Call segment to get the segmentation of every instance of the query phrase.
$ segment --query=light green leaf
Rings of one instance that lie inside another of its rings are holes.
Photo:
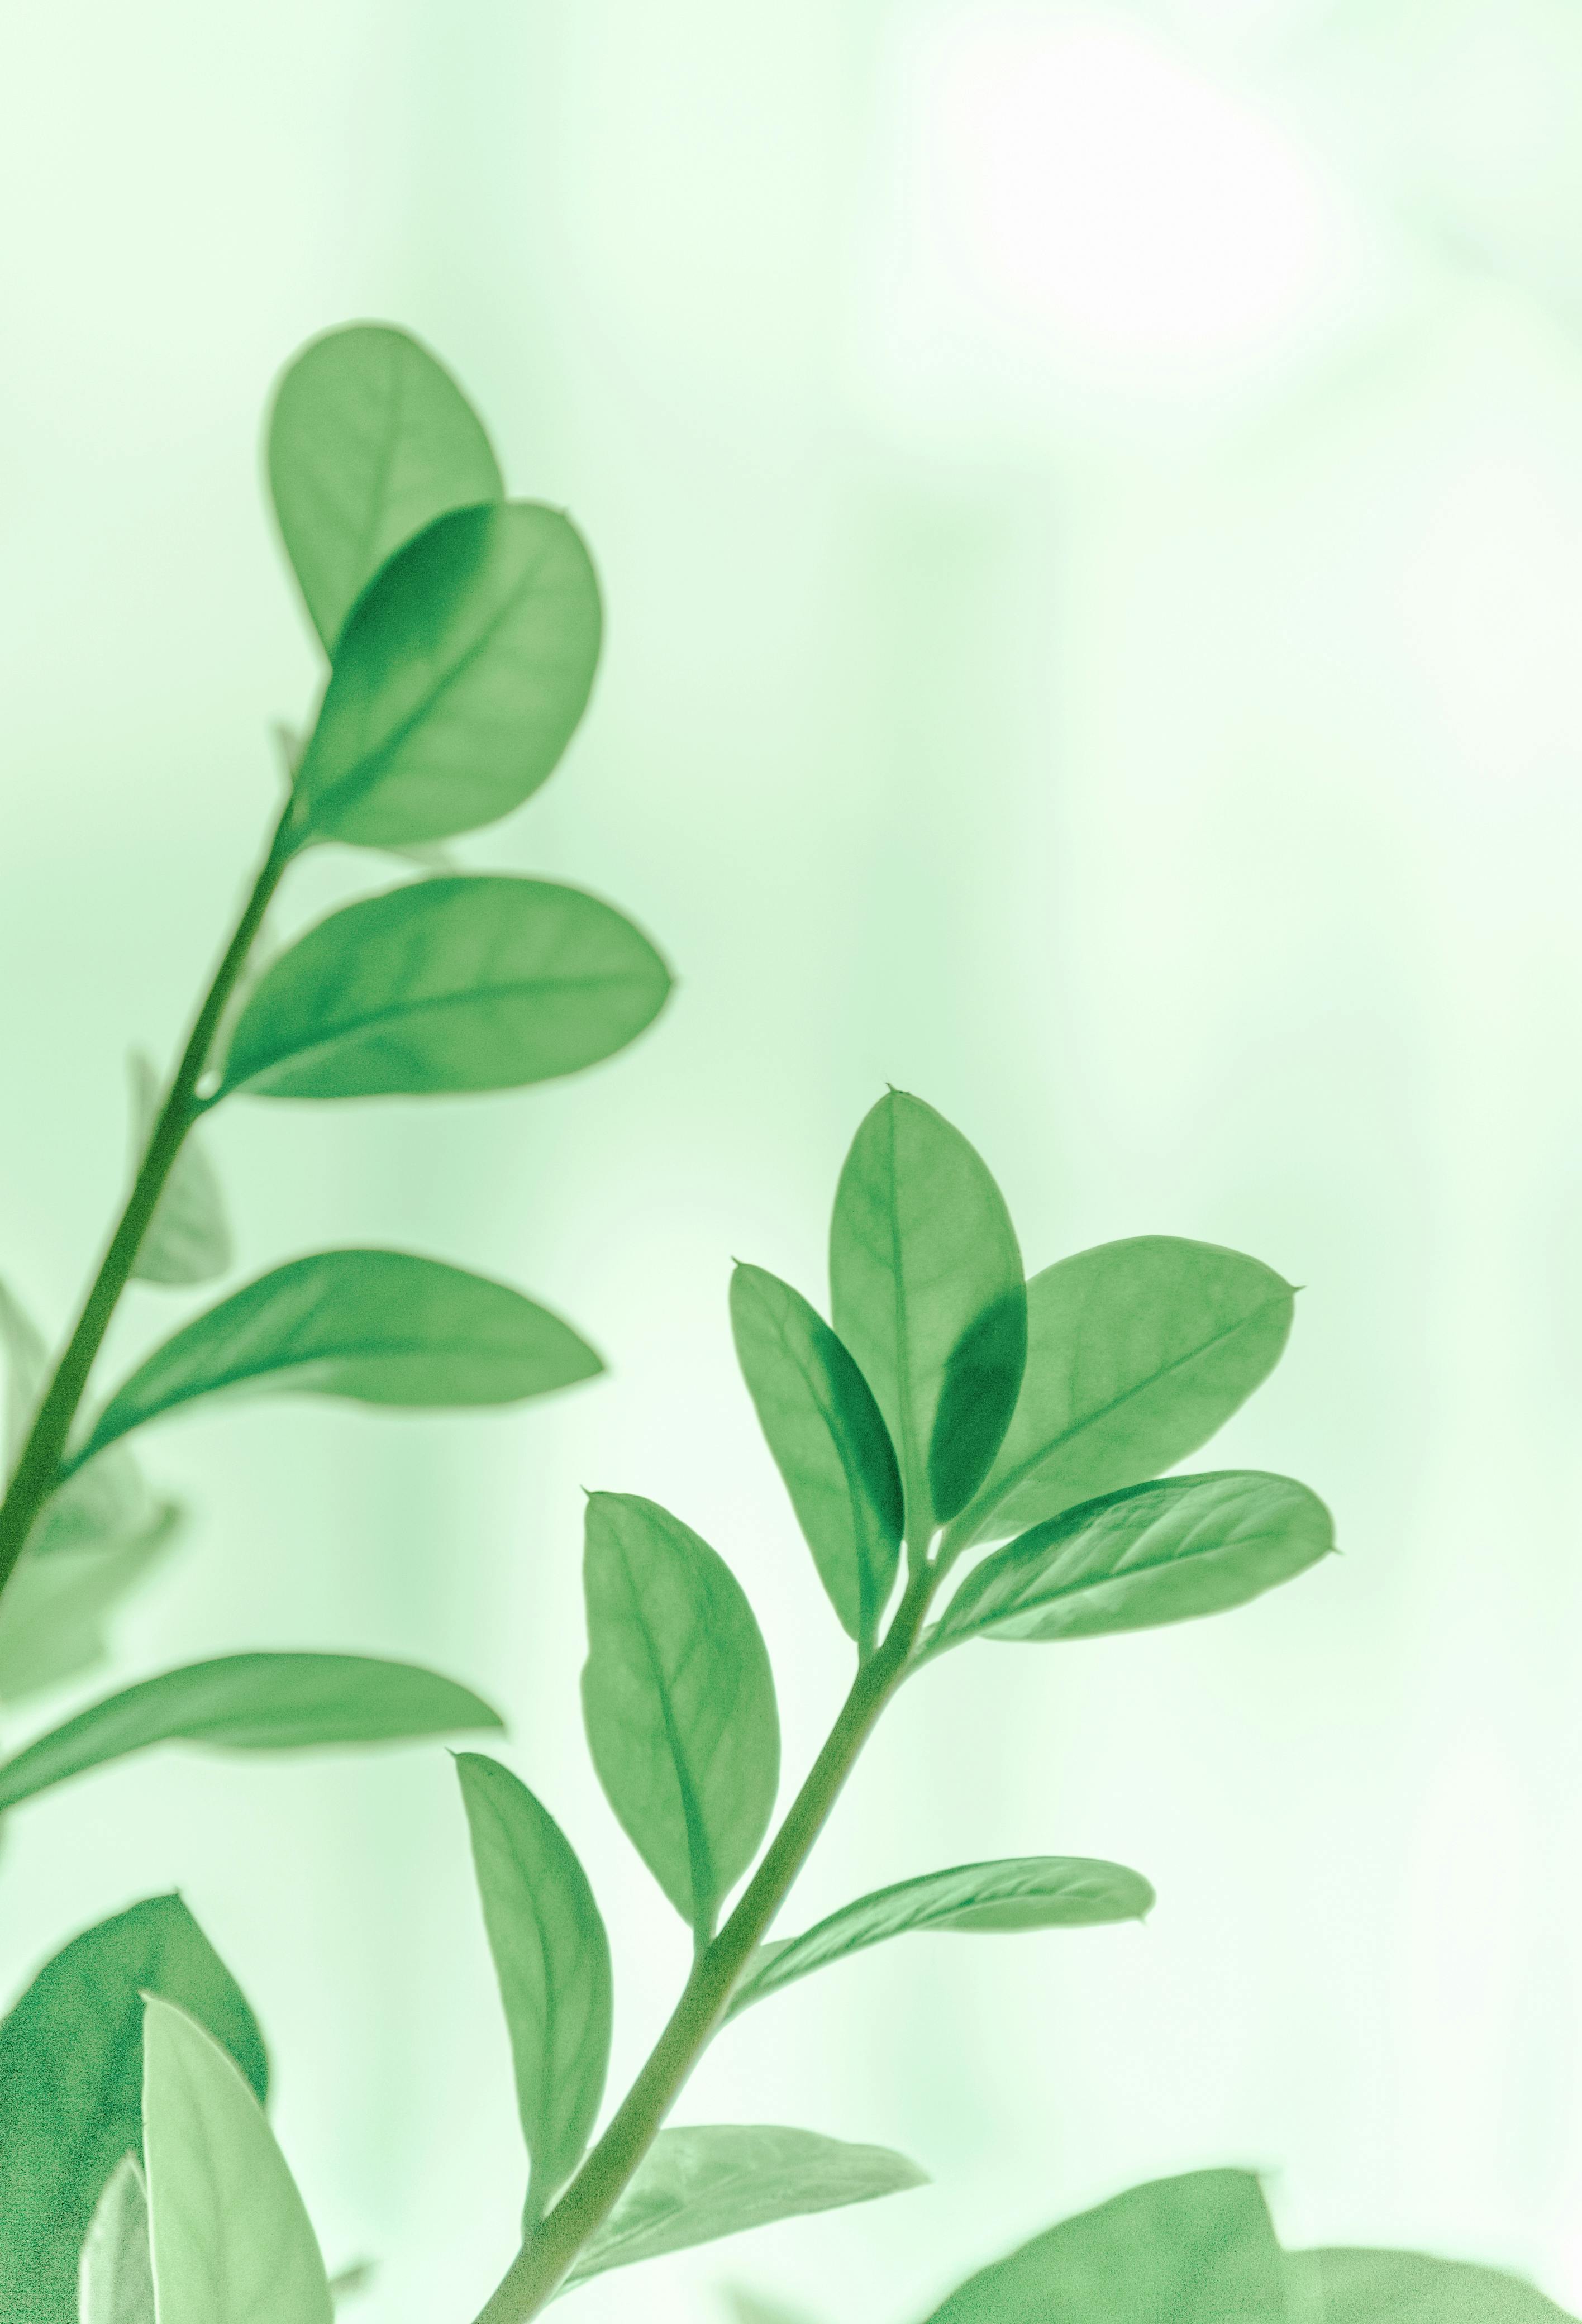
[[[1576,2324],[1574,2320],[1527,2282],[1483,2267],[1387,2250],[1331,2249],[1287,2254],[1285,2262],[1289,2311],[1280,2324]]]
[[[125,1434],[171,1410],[217,1394],[308,1393],[379,1405],[429,1407],[507,1404],[549,1392],[596,1374],[600,1360],[567,1324],[508,1286],[432,1259],[388,1250],[336,1250],[297,1259],[262,1277],[190,1323],[159,1347],[115,1394],[74,1459],[78,1467]]]
[[[993,1462],[1016,1403],[1026,1352],[1026,1295],[1016,1240],[1001,1194],[976,1151],[933,1108],[894,1090],[874,1107],[860,1128],[839,1181],[832,1226],[831,1271],[833,1329],[867,1376],[897,1449],[906,1489],[908,1532],[917,1546],[968,1501]]]
[[[970,2278],[933,2313],[927,2324],[1283,2324],[1283,2258],[1255,2178],[1232,2171],[1208,2171],[1138,2187],[1040,2236],[1005,2259]]]
[[[833,2209],[927,2184],[926,2175],[906,2157],[882,2147],[848,2144],[800,2130],[767,2126],[733,2125],[662,2130],[606,2224],[585,2246],[567,2281],[567,2289],[612,2267],[627,2265],[785,2218]]]
[[[374,2262],[362,2261],[340,2271],[331,2279],[329,2287],[332,2299],[337,2309],[343,2301],[357,2298],[371,2287],[377,2272]]]
[[[593,1762],[612,1808],[663,1889],[703,1943],[713,1933],[722,1900],[751,1862],[768,1827],[778,1781],[780,1734],[768,1652],[746,1597],[723,1561],[696,1534],[658,1505],[635,1495],[591,1495],[586,1514],[584,1572],[590,1654],[582,1681],[584,1714]]]
[[[230,2051],[261,2097],[267,2088],[267,2068],[258,2027],[241,1993],[179,1897],[151,1897],[81,1934],[47,1964],[0,2027],[0,2314],[7,2324],[77,2324],[80,2256],[101,2193],[125,2153],[140,2151],[143,1992],[161,1994],[198,2017]]]
[[[29,1559],[70,1549],[132,1549],[159,1526],[164,1511],[157,1505],[129,1451],[115,1449],[75,1477],[46,1504],[30,1533],[26,1554]],[[8,1477],[21,1453],[46,1387],[51,1366],[43,1339],[19,1301],[0,1283],[0,1348],[6,1360],[5,1468]]]
[[[1150,1236],[1109,1243],[1069,1258],[1033,1277],[1028,1286],[1028,1354],[1016,1408],[991,1472],[952,1532],[961,1540],[1003,1538],[1079,1503],[1158,1475],[1201,1447],[1267,1375],[1283,1350],[1291,1325],[1294,1292],[1272,1268],[1232,1250],[1173,1237]]]
[[[228,2056],[200,2025],[169,2002],[151,1995],[147,2001],[144,2036],[143,2115],[153,2268],[159,2324],[331,2324],[333,2301],[308,2217],[260,2105]]]
[[[228,1272],[234,1259],[233,1241],[219,1182],[197,1131],[189,1131],[170,1171],[139,1250],[133,1271],[137,1278],[158,1285],[187,1287],[207,1282]],[[134,1053],[131,1060],[134,1132],[134,1167],[140,1167],[158,1116],[163,1094],[159,1074],[146,1056]]]
[[[863,1896],[794,1938],[767,1941],[755,1952],[731,1999],[731,2015],[817,1969],[900,1934],[925,1931],[986,1934],[1099,1925],[1145,1917],[1155,1901],[1154,1890],[1138,1874],[1108,1861],[1081,1858],[1035,1857],[970,1864],[910,1879]]]
[[[174,1740],[240,1750],[282,1750],[336,1745],[361,1745],[503,1725],[498,1714],[471,1691],[429,1670],[402,1663],[336,1654],[251,1653],[176,1668],[105,1699],[36,1740],[0,1766],[0,1812],[82,1773],[152,1745]]]
[[[288,368],[278,388],[270,420],[268,453],[270,482],[281,536],[315,626],[331,655],[354,600],[389,557],[435,519],[452,509],[501,500],[504,486],[484,429],[448,372],[413,337],[387,325],[357,324],[330,332],[309,344]]]
[[[731,1277],[731,1312],[737,1354],[758,1416],[829,1597],[844,1628],[865,1653],[870,1652],[897,1572],[904,1515],[901,1480],[888,1431],[869,1388],[851,1354],[800,1294],[766,1270],[739,1263]]]
[[[1081,1505],[1022,1536],[972,1571],[925,1638],[925,1649],[937,1652],[971,1637],[1014,1642],[1050,1642],[1163,1625],[1234,1609],[1308,1569],[1334,1549],[1332,1521],[1323,1504],[1308,1489],[1290,1479],[1255,1471],[1224,1471],[1160,1480]]]
[[[524,1784],[498,1762],[478,1754],[462,1753],[457,1761],[485,1923],[504,2006],[513,2059],[519,2110],[532,2169],[522,2234],[529,2234],[555,2193],[576,2168],[598,2111],[608,2067],[612,2029],[612,1987],[610,1950],[602,1916],[578,1858],[558,1825]]]
[[[156,2324],[150,2246],[147,2187],[135,2153],[128,2153],[112,2172],[94,2213],[80,2256],[78,2287],[78,2324]]]
[[[809,2324],[804,2312],[792,2310],[737,2288],[730,2288],[722,2295],[731,2324]]]
[[[75,1678],[102,1663],[109,1650],[106,1627],[124,1600],[167,1554],[179,1531],[184,1513],[172,1502],[163,1506],[145,1533],[128,1539],[48,1546],[48,1528],[37,1527],[0,1599],[0,1701],[15,1703]]]
[[[514,1088],[580,1070],[624,1047],[653,1020],[670,990],[667,967],[646,938],[614,909],[576,889],[508,875],[464,875],[416,881],[353,904],[318,925],[271,965],[253,991],[232,1038],[224,1087],[265,1097],[324,1099]]]
[[[428,526],[382,567],[346,620],[317,722],[296,773],[297,828],[301,837],[378,846],[441,838],[493,822],[522,803],[552,773],[584,713],[600,651],[601,613],[595,576],[581,540],[565,515],[536,504],[513,502],[503,506],[458,509]]]

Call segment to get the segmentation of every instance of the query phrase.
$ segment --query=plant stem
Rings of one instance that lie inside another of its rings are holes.
[[[818,1837],[869,1734],[903,1679],[937,1578],[925,1563],[915,1569],[885,1640],[860,1671],[825,1742],[740,1899],[711,1944],[698,1957],[676,2006],[628,2094],[561,2198],[528,2239],[474,2324],[528,2324],[551,2300],[589,2238],[606,2219],[630,2181],[724,2015],[739,1977],[768,1928]]]
[[[42,1401],[0,1506],[0,1591],[10,1579],[41,1508],[58,1486],[65,1450],[90,1373],[174,1163],[201,1107],[196,1097],[224,1012],[258,933],[265,911],[295,849],[287,837],[288,803],[196,1019],[116,1227]]]

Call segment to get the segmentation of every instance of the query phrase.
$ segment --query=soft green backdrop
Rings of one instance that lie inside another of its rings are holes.
[[[1060,1651],[979,1649],[910,1692],[808,1879],[808,1905],[961,1856],[1044,1849],[1118,1856],[1160,1887],[1149,1928],[985,1943],[917,1940],[803,1989],[733,2033],[688,2095],[691,2119],[779,2119],[904,2146],[936,2173],[935,2190],[607,2280],[576,2297],[587,2320],[705,2319],[728,2276],[840,2324],[906,2324],[968,2264],[1137,2177],[1212,2162],[1265,2168],[1286,2239],[1393,2240],[1526,2267],[1582,2301],[1582,1774],[1577,1489],[1577,776],[1582,750],[1582,20],[1567,0],[281,0],[61,1],[10,14],[4,37],[0,654],[5,655],[0,1266],[59,1324],[119,1187],[126,1046],[169,1047],[271,805],[270,719],[300,715],[315,666],[272,547],[256,477],[259,414],[277,363],[333,320],[389,316],[428,337],[492,419],[513,485],[570,507],[593,540],[611,603],[608,659],[589,725],[547,794],[468,853],[592,884],[657,933],[684,980],[672,1013],[631,1056],[545,1093],[434,1106],[239,1107],[216,1125],[247,1267],[339,1238],[408,1241],[515,1277],[574,1314],[612,1358],[613,1379],[525,1417],[404,1421],[285,1407],[171,1426],[149,1462],[200,1512],[184,1554],[123,1628],[119,1672],[246,1645],[356,1646],[435,1658],[509,1707],[515,1763],[573,1829],[618,1932],[621,2065],[634,2061],[681,1969],[682,1935],[596,1796],[577,1736],[579,1488],[604,1484],[664,1499],[731,1555],[765,1612],[797,1762],[842,1683],[844,1658],[729,1360],[723,1293],[733,1252],[821,1289],[823,1222],[845,1139],[887,1078],[930,1097],[972,1135],[1005,1183],[1032,1263],[1116,1233],[1170,1230],[1247,1247],[1307,1286],[1287,1364],[1222,1442],[1225,1458],[1301,1474],[1334,1502],[1347,1557],[1224,1622]],[[378,2257],[369,2324],[467,2318],[505,2257],[521,2177],[508,2070],[448,1762],[423,1749],[353,1763],[133,1762],[26,1812],[5,1838],[0,1969],[14,1987],[67,1932],[162,1884],[180,1884],[261,2007],[280,2062],[279,2126],[334,2264]],[[121,1354],[181,1310],[144,1290],[124,1322]],[[369,872],[345,855],[303,883],[300,913]]]

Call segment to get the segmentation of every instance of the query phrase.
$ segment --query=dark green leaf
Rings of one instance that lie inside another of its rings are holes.
[[[575,889],[521,878],[478,875],[422,880],[354,904],[322,922],[271,965],[253,990],[232,1038],[224,1087],[265,1097],[325,1099],[517,1087],[580,1070],[622,1048],[652,1021],[670,989],[666,965],[643,936],[612,908]]]
[[[331,2324],[332,2302],[324,2267],[308,2215],[259,2102],[223,2049],[181,2009],[152,1994],[146,1998],[143,2107],[153,2272],[159,2324]]]
[[[1080,1503],[1162,1473],[1202,1446],[1267,1375],[1284,1348],[1292,1314],[1292,1288],[1261,1262],[1213,1245],[1155,1235],[1110,1243],[1065,1259],[1036,1275],[1028,1285],[1028,1355],[1017,1406],[990,1474],[954,1530],[961,1540],[1004,1537]]]
[[[1049,1642],[1162,1625],[1231,1609],[1305,1571],[1334,1549],[1332,1520],[1318,1497],[1292,1480],[1255,1471],[1224,1471],[1160,1480],[1081,1505],[1020,1536],[971,1572],[927,1638],[933,1651],[973,1637],[1015,1642]]]
[[[1281,2324],[1576,2324],[1574,2320],[1527,2282],[1482,2267],[1388,2250],[1329,2249],[1286,2255],[1289,2312]]]
[[[768,1941],[754,1954],[731,2001],[731,2015],[823,1967],[896,1936],[919,1931],[989,1934],[1090,1926],[1144,1918],[1155,1901],[1152,1886],[1137,1874],[1106,1860],[1042,1856],[970,1864],[907,1880],[859,1899],[795,1938]]]
[[[53,1785],[141,1748],[172,1739],[235,1749],[275,1750],[382,1741],[502,1726],[498,1714],[464,1686],[430,1671],[401,1663],[335,1654],[255,1653],[226,1656],[163,1673],[91,1706],[0,1766],[0,1811]]]
[[[0,1598],[0,1702],[17,1702],[83,1674],[104,1660],[108,1651],[107,1625],[122,1601],[167,1554],[179,1530],[183,1515],[174,1504],[166,1504],[146,1532],[131,1539],[49,1546],[47,1528],[37,1528]]]
[[[223,2042],[262,2098],[268,2070],[258,2028],[241,1993],[179,1898],[169,1895],[146,1900],[76,1938],[45,1967],[0,2027],[0,2315],[10,2324],[77,2324],[78,2257],[103,2189],[124,2153],[140,2151],[143,1992],[177,2001]]]
[[[839,2142],[801,2130],[766,2126],[734,2125],[662,2130],[609,2219],[586,2246],[567,2280],[567,2289],[603,2272],[791,2217],[832,2209],[927,2184],[925,2172],[891,2149]]]
[[[554,2194],[576,2168],[598,2111],[608,2067],[613,2005],[610,1950],[602,1917],[580,1862],[560,1828],[526,1786],[497,1761],[465,1752],[457,1761],[488,1937],[498,1976],[512,2051],[519,2110],[532,2168],[523,2236],[536,2225]]]
[[[418,532],[448,510],[501,499],[503,484],[483,429],[449,374],[414,338],[389,326],[359,324],[335,330],[309,344],[282,376],[271,416],[268,453],[270,481],[281,532],[314,624],[331,654],[354,601],[386,559]]]
[[[840,1178],[832,1225],[831,1272],[833,1327],[869,1379],[899,1455],[910,1532],[920,1542],[961,1508],[981,1481],[997,1452],[1016,1399],[1026,1352],[1026,1298],[1018,1246],[1002,1196],[976,1151],[936,1111],[915,1098],[892,1091],[873,1109],[860,1128]]]
[[[161,1525],[167,1511],[156,1503],[130,1452],[124,1448],[110,1452],[72,1479],[47,1502],[29,1536],[26,1557],[48,1556],[67,1549],[132,1550]],[[50,1367],[43,1339],[18,1301],[0,1284],[0,1345],[6,1357],[7,1381],[5,1468],[8,1476],[23,1449],[47,1383]]]
[[[739,1263],[731,1281],[731,1313],[738,1358],[771,1452],[781,1472],[823,1584],[843,1628],[869,1652],[897,1575],[904,1517],[902,1488],[893,1447],[872,1393],[851,1355],[798,1292],[763,1269]]]
[[[1044,2234],[998,2263],[972,2276],[935,2310],[927,2324],[1284,2324],[1283,2260],[1256,2180],[1236,2171],[1209,2171],[1138,2187]]]
[[[764,1642],[746,1597],[723,1561],[687,1526],[656,1504],[634,1495],[591,1495],[586,1514],[584,1572],[590,1654],[582,1681],[584,1714],[595,1768],[615,1813],[665,1892],[703,1942],[712,1933],[721,1902],[751,1861],[767,1829],[778,1783],[779,1736],[773,1682]]]
[[[162,1286],[190,1287],[225,1275],[233,1264],[233,1243],[219,1182],[197,1131],[189,1131],[170,1171],[140,1247],[133,1272],[137,1278]],[[131,1060],[135,1139],[134,1167],[140,1167],[158,1116],[163,1093],[157,1073],[147,1058],[135,1053]]]
[[[220,1394],[309,1393],[380,1405],[426,1407],[505,1404],[536,1397],[587,1378],[601,1370],[598,1358],[565,1323],[506,1286],[427,1258],[386,1250],[336,1250],[311,1255],[271,1270],[193,1321],[158,1348],[112,1397],[75,1460],[79,1465],[133,1429],[194,1400]]]
[[[345,623],[318,720],[296,773],[300,836],[379,846],[441,838],[493,822],[522,803],[552,773],[585,708],[599,654],[601,615],[596,579],[580,537],[565,515],[536,504],[514,502],[500,507],[464,508],[438,519],[382,567]]]
[[[128,2152],[112,2173],[97,2207],[83,2247],[79,2270],[79,2324],[156,2324],[146,2183],[136,2155]]]

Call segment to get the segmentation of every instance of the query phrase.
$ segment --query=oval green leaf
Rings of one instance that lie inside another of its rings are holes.
[[[333,2306],[322,2259],[305,2208],[258,2101],[224,2050],[182,2010],[151,1994],[146,2003],[143,2112],[156,2302],[160,2324],[331,2324]]]
[[[832,2140],[806,2131],[771,2126],[729,2125],[662,2130],[611,2216],[585,2246],[566,2280],[567,2289],[612,2267],[627,2265],[785,2218],[830,2210],[922,2186],[928,2176],[908,2159],[889,2149]]]
[[[514,502],[496,508],[462,508],[438,519],[387,563],[362,595],[345,626],[318,720],[296,772],[296,830],[301,840],[329,839],[380,847],[445,837],[493,822],[522,803],[553,772],[584,713],[600,651],[601,614],[596,579],[582,540],[565,515],[536,504]]]
[[[598,2111],[608,2068],[612,2018],[612,1979],[609,1943],[597,1904],[575,1852],[547,1810],[508,1769],[482,1754],[462,1753],[457,1763],[484,1920],[503,2003],[513,2058],[519,2111],[531,2166],[522,2236],[529,2234],[556,2192],[576,2168]]]
[[[164,1414],[210,1396],[291,1392],[409,1407],[479,1406],[520,1402],[591,1377],[602,1369],[598,1358],[566,1323],[507,1286],[429,1259],[386,1250],[338,1250],[314,1254],[273,1269],[197,1318],[156,1350],[110,1399],[71,1464],[81,1469],[106,1446]]]
[[[1017,1406],[990,1474],[953,1530],[961,1541],[1005,1537],[1087,1500],[1161,1474],[1202,1446],[1268,1374],[1284,1350],[1295,1294],[1273,1269],[1237,1252],[1180,1238],[1152,1235],[1114,1242],[1071,1257],[1039,1273],[1028,1283],[1028,1353]]]
[[[1020,1536],[972,1571],[926,1637],[926,1651],[938,1651],[973,1637],[1011,1642],[1052,1642],[1169,1624],[1234,1609],[1310,1568],[1334,1550],[1332,1518],[1319,1498],[1294,1480],[1258,1471],[1223,1471],[1159,1480],[1082,1505]]]
[[[765,1435],[836,1615],[865,1655],[871,1651],[897,1572],[904,1520],[902,1485],[893,1447],[875,1399],[852,1356],[800,1294],[766,1270],[738,1263],[731,1285],[731,1314],[739,1361]]]
[[[897,1936],[918,1931],[985,1934],[1100,1925],[1144,1918],[1156,1900],[1150,1884],[1126,1868],[1097,1858],[1041,1857],[990,1860],[922,1876],[870,1894],[837,1911],[799,1936],[768,1941],[756,1951],[731,1999],[731,2015],[818,1969]]]
[[[94,2213],[81,2255],[78,2282],[78,2324],[156,2324],[146,2184],[136,2154],[128,2152],[112,2173]]]
[[[450,374],[424,346],[404,332],[385,325],[358,324],[332,331],[310,343],[287,369],[277,390],[269,424],[267,466],[280,532],[315,627],[331,656],[354,601],[389,558],[437,517],[455,508],[500,501],[504,484],[483,428]]]
[[[752,1860],[767,1830],[778,1783],[780,1731],[768,1651],[745,1595],[722,1558],[690,1528],[653,1502],[633,1495],[592,1494],[586,1514],[584,1572],[590,1650],[582,1682],[584,1716],[594,1766],[612,1808],[665,1893],[704,1944],[713,1935],[721,1903]]]
[[[971,2277],[933,2312],[926,2324],[1285,2324],[1282,2255],[1256,2178],[1235,2171],[1207,2171],[1139,2187],[1054,2227]]]
[[[575,889],[522,878],[481,875],[427,879],[353,904],[321,923],[271,964],[253,991],[232,1038],[223,1088],[264,1097],[324,1099],[492,1090],[520,1086],[578,1071],[624,1047],[654,1019],[670,990],[667,969],[648,939],[611,907]]]
[[[1390,2250],[1333,2248],[1285,2255],[1289,2309],[1280,2324],[1576,2324],[1574,2319],[1526,2282],[1480,2266]]]
[[[867,1378],[897,1447],[906,1490],[908,1532],[920,1544],[963,1506],[987,1473],[1012,1416],[1026,1356],[1026,1296],[1018,1246],[1002,1195],[976,1151],[941,1115],[915,1098],[892,1090],[869,1113],[858,1131],[839,1181],[832,1224],[831,1273],[833,1328]]]
[[[267,2088],[267,2065],[258,2027],[243,1995],[179,1896],[147,1899],[78,1936],[47,1964],[0,2026],[0,2313],[9,2324],[73,2324],[78,2315],[79,2258],[106,2184],[127,2153],[140,2153],[143,1993],[176,2001],[225,2044],[261,2098]]]
[[[189,1131],[177,1156],[136,1255],[133,1273],[136,1278],[161,1286],[191,1287],[226,1274],[233,1263],[233,1240],[218,1179],[197,1131]],[[134,1133],[134,1162],[140,1166],[159,1114],[163,1093],[158,1074],[147,1057],[135,1053],[131,1059]]]
[[[373,1658],[333,1654],[249,1653],[176,1668],[100,1701],[0,1765],[0,1811],[130,1752],[174,1739],[242,1750],[282,1750],[336,1745],[361,1745],[503,1725],[498,1714],[466,1687],[422,1667]]]

